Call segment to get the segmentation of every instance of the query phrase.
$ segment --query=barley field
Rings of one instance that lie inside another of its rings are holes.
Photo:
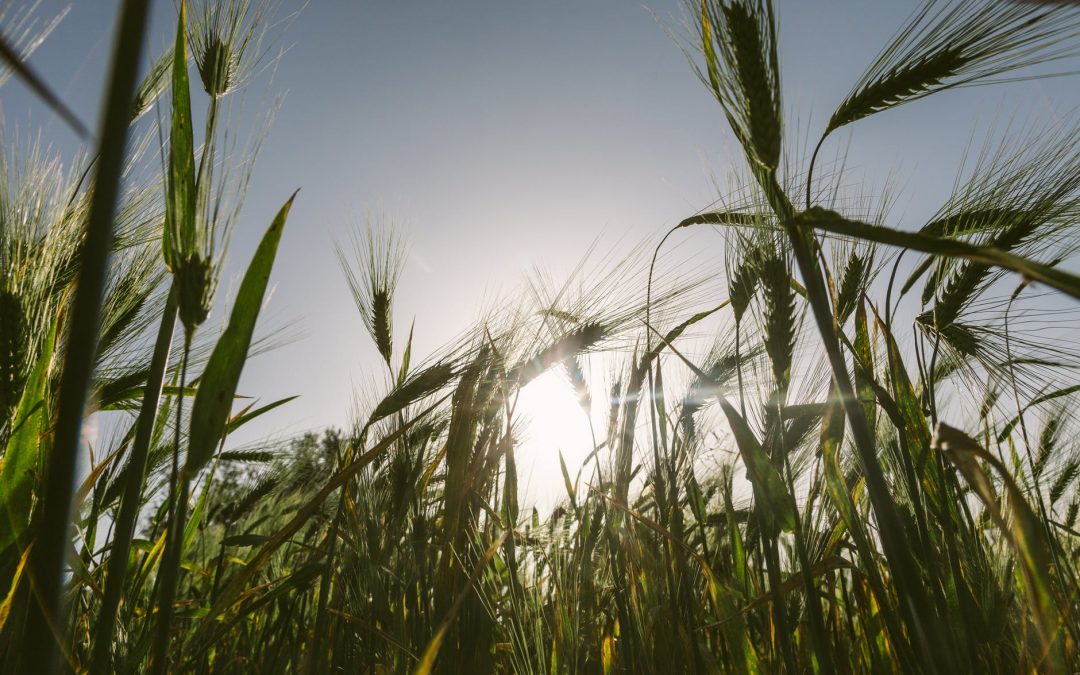
[[[585,256],[568,281],[535,277],[528,291],[453,328],[459,336],[429,353],[414,353],[414,333],[394,329],[409,242],[388,220],[372,219],[327,255],[350,291],[379,371],[357,393],[350,425],[285,439],[232,443],[238,429],[255,433],[295,397],[265,401],[237,388],[246,362],[275,345],[258,322],[300,191],[281,195],[254,248],[229,252],[244,263],[242,277],[224,296],[221,272],[261,145],[260,134],[238,149],[226,107],[245,90],[282,21],[279,3],[254,0],[169,2],[170,46],[140,72],[149,48],[148,0],[121,0],[99,129],[91,130],[25,59],[48,30],[0,12],[3,73],[28,87],[88,149],[72,166],[59,161],[42,145],[5,141],[0,171],[0,673],[16,673],[1056,673],[1080,672],[1080,398],[1080,274],[1080,115],[1010,124],[1005,133],[973,137],[971,159],[931,219],[903,226],[890,210],[891,196],[864,185],[846,166],[838,137],[863,120],[953,89],[1047,76],[1058,87],[1077,87],[1080,9],[1075,3],[956,0],[919,4],[820,124],[792,131],[790,119],[812,120],[783,98],[777,25],[786,1],[694,0],[675,39],[730,130],[740,165],[728,192],[614,260]],[[552,450],[562,487],[550,506],[525,499],[518,454],[529,433],[518,395],[553,372],[571,388],[590,435],[575,462]],[[680,265],[666,252],[687,238],[722,244],[723,261],[707,269]],[[90,424],[116,430],[85,441]],[[207,319],[225,298],[221,328]]]

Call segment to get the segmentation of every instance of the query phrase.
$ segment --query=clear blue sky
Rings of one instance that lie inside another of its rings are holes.
[[[222,288],[230,290],[273,213],[296,187],[303,188],[288,224],[275,274],[268,322],[297,319],[307,337],[249,363],[240,389],[266,400],[297,393],[303,398],[278,411],[260,429],[283,434],[347,421],[353,391],[374,381],[378,358],[362,328],[333,254],[332,243],[360,223],[365,209],[375,209],[398,220],[413,244],[395,309],[401,335],[416,316],[416,350],[425,354],[469,325],[485,298],[514,287],[535,263],[566,270],[597,236],[607,245],[654,236],[719,196],[709,174],[723,176],[738,155],[718,105],[700,83],[664,26],[680,29],[685,12],[681,0],[469,0],[457,2],[311,0],[278,41],[289,50],[244,92],[249,112],[257,113],[280,91],[288,94],[267,139],[232,245]],[[899,192],[894,223],[913,226],[947,196],[973,123],[1067,116],[1080,101],[1075,78],[946,93],[852,125],[848,166],[880,189],[891,175]],[[815,135],[879,48],[917,5],[912,2],[780,0],[781,59],[791,137]],[[86,121],[96,119],[118,1],[75,0],[69,14],[30,61]],[[68,156],[77,146],[75,137],[13,80],[0,89],[7,136],[35,134]],[[173,31],[176,10],[172,0],[155,0],[151,47],[158,54]],[[720,238],[702,231],[696,245],[720,249]],[[67,3],[46,0],[38,13],[48,17]],[[841,133],[826,151],[829,156],[849,138]],[[298,8],[283,0],[282,15]]]

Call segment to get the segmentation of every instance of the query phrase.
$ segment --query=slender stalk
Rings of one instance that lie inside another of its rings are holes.
[[[95,629],[91,673],[110,673],[110,652],[117,611],[122,594],[136,521],[142,500],[148,453],[153,434],[163,384],[174,334],[177,312],[177,286],[173,282],[167,299],[152,357],[147,383],[144,392],[128,467],[128,478],[122,496],[107,568],[105,592]]]
[[[797,558],[799,563],[805,597],[806,611],[809,617],[811,641],[817,660],[818,672],[829,674],[836,671],[829,645],[824,622],[822,618],[822,609],[819,596],[814,586],[804,534],[802,517],[796,507],[794,511],[795,523],[794,538]],[[786,449],[782,449],[784,460],[784,473],[789,490],[792,495],[796,494],[793,473]]]
[[[810,160],[807,176],[805,202],[805,208],[808,209],[811,207],[811,203],[813,180],[813,174],[818,154],[827,136],[827,133],[820,138],[815,147]]]
[[[190,478],[179,470],[179,460],[183,399],[182,395],[177,401],[176,424],[174,436],[173,462],[170,486],[169,524],[167,531],[165,552],[159,571],[161,585],[159,590],[158,613],[152,657],[152,672],[156,674],[165,673],[167,668],[169,638],[183,545],[183,534],[187,503],[190,487]],[[192,330],[185,330],[184,349],[181,365],[180,387],[182,392],[186,386],[186,374],[192,339]],[[179,487],[179,496],[175,490]]]
[[[70,317],[60,389],[58,416],[53,447],[45,470],[43,499],[37,526],[38,538],[31,557],[31,571],[37,591],[37,603],[31,603],[25,635],[24,658],[33,660],[33,669],[46,675],[56,672],[59,664],[60,643],[66,630],[67,617],[62,594],[64,583],[64,561],[70,537],[74,481],[86,400],[97,353],[98,329],[107,275],[107,264],[127,142],[129,114],[137,82],[137,71],[143,49],[149,6],[148,0],[125,0],[122,6],[100,136],[100,157],[81,256],[81,268]]]
[[[317,673],[322,654],[322,641],[326,631],[327,615],[327,606],[329,598],[329,591],[334,579],[333,569],[336,556],[339,522],[343,516],[344,510],[340,505],[338,513],[327,534],[327,552],[325,558],[324,569],[320,578],[319,593],[315,621],[312,628],[311,639],[306,660],[306,672],[310,674]],[[345,497],[343,488],[341,493],[341,500]]]
[[[799,229],[796,224],[792,207],[780,190],[773,174],[763,177],[762,184],[782,223],[807,290],[807,295],[833,374],[834,381],[851,428],[871,503],[878,521],[883,547],[897,581],[902,610],[917,641],[924,646],[923,665],[930,672],[950,672],[951,653],[944,647],[941,622],[933,612],[904,532],[904,526],[890,493],[864,412],[849,377],[839,343],[821,272],[816,266],[810,243],[812,235]]]

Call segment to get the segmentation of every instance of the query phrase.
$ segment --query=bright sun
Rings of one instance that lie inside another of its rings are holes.
[[[519,493],[523,509],[534,506],[543,513],[550,510],[554,504],[567,497],[559,464],[559,455],[561,451],[572,481],[592,448],[592,437],[587,417],[578,402],[571,385],[564,373],[554,368],[536,378],[521,390],[514,415],[523,422],[524,439],[516,454],[519,479]],[[579,489],[584,490],[590,474],[584,471]]]

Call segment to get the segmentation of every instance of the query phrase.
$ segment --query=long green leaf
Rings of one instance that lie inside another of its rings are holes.
[[[286,219],[296,194],[294,193],[280,210],[261,241],[242,281],[228,325],[216,345],[209,359],[193,403],[187,461],[183,472],[189,477],[194,477],[209,460],[222,437],[228,419],[236,389],[247,355]]]
[[[417,668],[413,671],[414,675],[430,675],[446,634],[464,602],[472,592],[483,571],[491,561],[510,531],[503,531],[488,548],[484,555],[474,568],[467,582],[456,598],[436,632],[428,644]]]
[[[21,667],[49,675],[57,671],[64,637],[59,642],[53,626],[57,618],[65,615],[63,588],[66,579],[64,560],[70,546],[73,495],[86,402],[98,354],[98,330],[108,275],[108,266],[127,146],[131,106],[135,93],[149,12],[149,0],[125,0],[117,12],[119,20],[101,125],[99,154],[88,216],[85,221],[78,280],[67,318],[64,339],[66,346],[59,391],[53,449],[46,466],[41,505],[40,533],[31,558],[31,570],[37,586],[38,602],[30,603],[24,640],[20,646],[24,662]]]
[[[35,481],[35,474],[43,459],[40,454],[49,445],[42,438],[48,419],[46,404],[49,366],[54,354],[56,326],[55,320],[34,367],[24,386],[21,399],[17,407],[11,436],[8,440],[0,470],[0,554],[16,542],[29,524],[31,499]],[[5,555],[0,561],[0,572],[7,568]]]
[[[999,267],[1019,273],[1027,279],[1043,283],[1080,300],[1080,276],[992,247],[975,245],[964,241],[915,232],[908,232],[848,219],[833,211],[819,207],[812,207],[797,216],[796,224],[804,228],[813,229],[862,240],[910,249],[941,256],[957,258]],[[699,224],[729,224],[728,213],[700,213],[681,221],[680,226]]]
[[[286,397],[252,410],[244,410],[236,416],[229,420],[226,426],[226,433],[232,433],[234,430],[258,417],[292,401],[300,397],[295,395]]]
[[[182,256],[192,250],[195,244],[196,218],[196,183],[193,130],[187,61],[186,24],[186,3],[181,3],[171,71],[172,109],[170,121],[169,161],[166,173],[166,223],[163,233],[162,242],[164,259],[167,266],[173,266],[177,255]]]
[[[934,447],[942,451],[984,502],[992,519],[1009,539],[1018,555],[1023,579],[1042,645],[1042,653],[1034,656],[1039,671],[1059,673],[1067,672],[1062,623],[1058,603],[1052,592],[1053,584],[1050,574],[1051,556],[1044,534],[1045,530],[1005,466],[967,434],[940,422],[935,430]],[[1012,517],[1007,520],[995,488],[980,462],[990,465],[999,473],[1006,493]]]
[[[766,523],[783,531],[792,532],[796,527],[794,501],[779,473],[745,420],[733,406],[723,396],[718,394],[718,401],[727,419],[746,469],[746,474],[752,485],[757,502]]]
[[[996,266],[1019,273],[1026,279],[1043,283],[1080,300],[1080,276],[992,247],[975,245],[963,241],[919,233],[902,231],[848,219],[835,212],[818,207],[813,207],[797,216],[797,225],[863,240],[916,250],[931,254],[968,260],[978,263]]]

